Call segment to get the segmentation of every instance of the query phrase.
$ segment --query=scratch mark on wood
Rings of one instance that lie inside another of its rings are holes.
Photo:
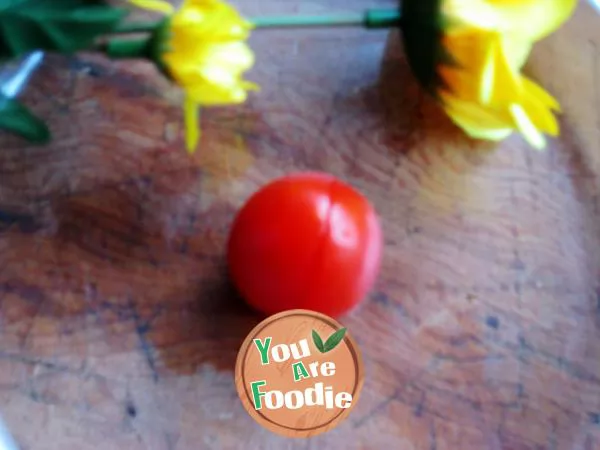
[[[438,447],[437,442],[437,434],[436,429],[435,420],[431,420],[429,437],[430,441],[430,450],[437,450]]]
[[[128,403],[126,406],[126,410],[127,414],[130,418],[135,418],[137,415],[137,411],[136,407],[132,403]]]
[[[33,233],[43,228],[43,227],[36,219],[33,215],[15,212],[4,209],[0,209],[0,231],[7,231],[11,226],[16,225],[21,232],[26,233]]]
[[[0,360],[5,360],[17,362],[32,366],[39,366],[51,371],[62,372],[78,375],[84,375],[84,370],[80,368],[74,368],[70,366],[49,361],[34,357],[8,352],[0,351]],[[98,377],[102,379],[105,378],[98,375],[90,374],[86,374],[86,376]]]
[[[423,391],[420,398],[419,402],[417,404],[414,409],[414,415],[417,417],[421,417],[423,413],[424,406],[426,399],[426,393],[427,392]]]
[[[354,428],[358,428],[360,427],[369,421],[374,417],[378,415],[384,411],[388,406],[390,404],[398,398],[400,394],[400,389],[399,389],[386,398],[376,406],[368,413],[363,417],[354,423]]]
[[[500,325],[500,323],[499,319],[495,316],[488,316],[486,319],[486,325],[491,328],[496,329],[498,329]]]
[[[146,336],[150,328],[149,321],[143,322],[132,298],[130,301],[130,307],[135,326],[135,330],[140,343],[140,348],[146,360],[148,367],[150,370],[154,382],[158,382],[159,378],[158,371],[157,373],[155,358],[153,349]]]

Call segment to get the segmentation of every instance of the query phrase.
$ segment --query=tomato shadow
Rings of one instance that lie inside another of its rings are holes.
[[[208,366],[217,371],[234,371],[238,351],[247,335],[263,318],[247,306],[236,290],[229,277],[224,264],[219,264],[219,269],[215,272],[216,276],[210,281],[203,282],[196,294],[196,301],[171,306],[166,303],[156,316],[150,318],[143,336],[156,351],[155,377],[176,373],[180,375],[191,375]]]

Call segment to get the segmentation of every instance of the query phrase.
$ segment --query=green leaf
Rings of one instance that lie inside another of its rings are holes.
[[[318,333],[313,329],[312,331],[312,335],[313,341],[318,350],[322,353],[324,353],[324,345],[322,340]]]
[[[345,328],[341,328],[335,332],[328,338],[323,347],[322,353],[326,353],[334,349],[343,339],[346,333],[347,329]]]
[[[17,101],[4,97],[0,97],[0,128],[16,134],[28,140],[33,143],[40,144],[49,143],[51,135],[49,130],[45,123],[30,112],[27,108]]]
[[[26,53],[36,50],[50,51],[62,53],[70,53],[91,48],[96,38],[113,31],[127,13],[127,9],[115,8],[110,6],[103,1],[93,0],[0,0],[0,58],[7,59],[14,58]]]

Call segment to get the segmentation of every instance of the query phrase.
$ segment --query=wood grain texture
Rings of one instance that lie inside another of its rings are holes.
[[[250,39],[259,59],[249,77],[263,86],[244,106],[207,110],[202,115],[204,142],[192,159],[185,153],[179,95],[147,62],[115,62],[93,55],[48,58],[23,99],[35,113],[48,119],[56,140],[50,147],[30,147],[14,137],[0,136],[0,412],[24,450],[151,449],[259,449],[538,450],[592,450],[600,448],[600,33],[597,14],[583,2],[570,23],[536,47],[526,70],[560,99],[562,136],[543,153],[532,151],[517,135],[497,147],[468,140],[419,89],[407,68],[398,32],[350,30],[258,31]],[[383,268],[375,290],[361,309],[340,321],[351,330],[362,352],[367,376],[358,406],[338,429],[308,441],[287,440],[259,428],[243,409],[234,386],[233,371],[237,350],[258,319],[236,297],[225,276],[224,246],[234,213],[255,190],[276,176],[303,169],[324,170],[342,178],[368,195],[381,215],[386,239]],[[247,15],[293,12],[321,13],[362,9],[367,5],[357,0],[316,0],[311,3],[245,0],[236,3]],[[371,6],[391,6],[392,0],[372,0]]]

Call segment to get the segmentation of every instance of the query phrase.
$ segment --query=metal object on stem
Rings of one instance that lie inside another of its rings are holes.
[[[21,58],[6,64],[0,68],[0,95],[11,99],[16,97],[23,91],[32,75],[42,62],[45,54],[41,51],[36,51],[26,55]]]

